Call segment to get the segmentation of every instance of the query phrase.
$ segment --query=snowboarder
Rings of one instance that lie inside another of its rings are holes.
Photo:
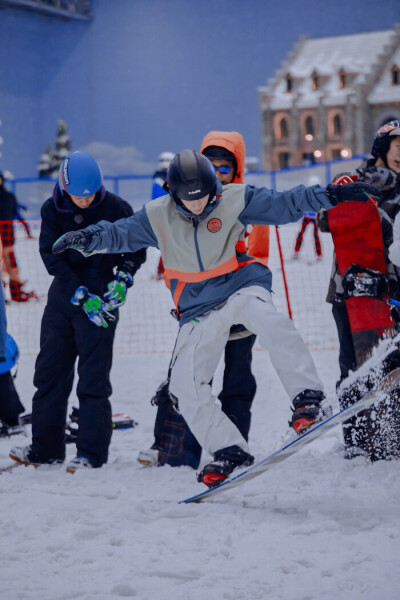
[[[65,458],[65,431],[68,400],[73,384],[75,364],[78,358],[78,375],[77,394],[79,401],[79,430],[77,442],[77,456],[67,464],[67,471],[73,473],[76,469],[101,467],[107,461],[112,429],[110,397],[112,391],[110,381],[113,343],[118,317],[118,307],[124,305],[128,288],[132,286],[134,275],[145,259],[147,251],[140,249],[133,253],[92,256],[87,262],[73,250],[62,256],[52,254],[52,245],[63,232],[96,223],[101,219],[115,220],[131,216],[133,212],[129,204],[103,188],[101,171],[95,159],[85,152],[74,152],[66,157],[60,166],[59,179],[50,198],[43,205],[41,211],[42,223],[39,241],[41,256],[48,272],[54,277],[50,287],[41,325],[41,348],[35,364],[34,384],[37,389],[32,402],[32,442],[29,446],[11,448],[10,457],[20,463],[37,466],[43,464],[61,465]]]
[[[369,183],[379,190],[381,197],[378,202],[378,213],[381,223],[383,247],[386,257],[387,285],[391,296],[396,299],[400,299],[400,279],[398,270],[387,257],[388,248],[392,241],[392,220],[400,210],[400,183],[398,178],[400,157],[400,122],[394,121],[384,125],[377,131],[372,144],[371,153],[355,172],[339,174],[333,181],[337,184],[345,184],[349,182],[360,181]],[[369,415],[365,415],[363,420],[358,417],[354,417],[343,425],[343,430],[345,448],[344,457],[350,459],[360,455],[376,460],[400,456],[400,431],[389,436],[390,425],[382,412],[381,417],[381,427],[378,426],[379,418],[375,420]],[[350,372],[355,371],[365,359],[357,356],[345,300],[346,294],[338,267],[337,258],[334,252],[331,278],[326,301],[332,304],[332,310],[339,337],[339,356],[340,378],[337,384],[338,391],[343,380],[347,378]],[[328,217],[322,210],[317,218],[321,231],[329,231]],[[391,421],[395,430],[400,428],[400,408],[392,411]],[[354,214],[354,228],[365,229],[365,225],[360,220],[358,210]],[[339,402],[343,409],[352,399],[339,393]]]
[[[165,195],[165,191],[163,187],[166,179],[166,176],[169,165],[175,154],[169,151],[164,151],[159,154],[158,159],[156,170],[153,175],[152,191],[152,195],[151,199],[153,200],[161,196]],[[162,257],[160,256],[157,268],[156,279],[161,281],[163,278],[164,269]]]
[[[168,169],[167,178],[168,195],[151,202],[133,216],[114,223],[104,221],[81,230],[66,233],[52,246],[56,255],[68,249],[78,250],[86,256],[99,252],[114,253],[134,251],[151,245],[161,250],[172,296],[180,317],[180,328],[172,360],[170,390],[191,430],[201,445],[214,458],[199,474],[198,479],[210,486],[224,479],[238,466],[251,464],[254,460],[247,443],[239,430],[213,401],[210,384],[233,324],[241,323],[251,332],[258,335],[261,345],[269,350],[271,360],[294,407],[290,425],[299,433],[323,416],[323,387],[308,349],[290,319],[276,311],[271,298],[271,272],[259,259],[249,257],[239,242],[244,241],[244,231],[247,223],[282,224],[299,220],[305,210],[316,211],[356,197],[363,201],[376,190],[368,184],[356,183],[345,186],[311,187],[298,186],[286,192],[277,193],[269,189],[237,184],[222,187],[209,160],[198,151],[184,150],[175,156]]]
[[[313,212],[305,212],[303,216],[300,229],[296,238],[295,247],[292,259],[295,260],[299,258],[300,251],[303,243],[305,231],[310,224],[313,228],[313,235],[315,252],[317,261],[322,260],[322,249],[317,223],[317,213]],[[310,177],[308,182],[309,186],[320,184],[319,177],[315,176]]]
[[[19,419],[19,415],[24,412],[24,407],[21,402],[15,386],[11,371],[18,361],[19,353],[18,347],[14,339],[7,332],[7,324],[6,319],[5,304],[2,285],[0,285],[0,436],[8,436],[16,434],[24,433],[25,429]],[[0,240],[0,275],[2,268],[2,246]]]
[[[225,365],[223,380],[223,388],[218,396],[222,410],[238,427],[247,442],[251,419],[251,407],[257,389],[256,382],[251,370],[252,350],[257,336],[247,331],[242,325],[236,324],[231,329],[224,353]],[[169,373],[167,379],[158,389],[151,402],[157,406],[157,413],[154,432],[155,441],[150,448],[139,453],[138,461],[145,466],[160,466],[166,464],[173,466],[188,465],[197,469],[201,456],[201,447],[187,426],[183,418],[175,411],[169,391]],[[211,162],[222,185],[234,183],[244,184],[245,152],[245,144],[242,135],[236,132],[211,131],[204,137],[200,150]],[[253,226],[246,239],[249,256],[254,256],[267,261],[269,248],[269,227],[264,225]]]
[[[4,270],[8,275],[11,300],[18,302],[26,302],[38,296],[32,291],[27,292],[24,288],[25,282],[21,280],[19,270],[14,251],[15,239],[14,218],[22,221],[15,195],[7,190],[4,185],[4,175],[0,171],[0,237],[3,247],[3,254]]]

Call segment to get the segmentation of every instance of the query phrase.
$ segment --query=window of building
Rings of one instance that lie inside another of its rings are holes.
[[[311,76],[312,84],[312,90],[315,91],[319,90],[321,86],[320,78],[316,72],[317,71],[314,71]]]
[[[393,86],[397,86],[400,85],[400,67],[396,66],[398,65],[393,65],[392,70],[391,68],[392,84]]]
[[[343,132],[343,128],[342,119],[340,114],[335,114],[333,120],[333,131],[335,135],[341,135]]]
[[[278,156],[279,156],[279,168],[282,169],[287,168],[289,167],[290,153],[288,152],[280,152]]]
[[[285,117],[281,119],[279,125],[280,134],[280,138],[288,138],[289,136],[289,127],[287,117],[286,119]]]
[[[315,135],[315,131],[314,120],[312,116],[307,116],[305,120],[305,131],[306,135],[310,135],[314,136]]]
[[[291,93],[293,89],[293,80],[291,76],[289,75],[287,75],[286,78],[286,91],[287,93]]]
[[[313,152],[303,152],[302,155],[302,164],[306,166],[309,165],[313,164],[316,162],[315,157]]]

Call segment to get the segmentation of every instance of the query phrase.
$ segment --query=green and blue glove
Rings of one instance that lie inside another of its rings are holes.
[[[91,322],[97,326],[107,328],[109,324],[114,321],[116,317],[108,312],[107,308],[102,298],[97,295],[91,294],[86,286],[81,286],[76,289],[73,297],[71,299],[71,303],[76,306],[81,307]]]
[[[127,290],[133,285],[133,278],[131,274],[125,271],[117,271],[114,280],[107,285],[108,291],[103,296],[103,298],[106,310],[112,311],[126,303]]]

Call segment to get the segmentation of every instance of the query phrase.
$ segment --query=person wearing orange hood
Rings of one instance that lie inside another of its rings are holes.
[[[169,392],[169,372],[167,380],[162,383],[151,402],[158,407],[154,431],[155,440],[150,449],[139,452],[138,461],[145,466],[161,466],[165,464],[172,466],[190,466],[195,469],[199,466],[202,449],[181,415],[175,410],[173,400]],[[236,425],[246,440],[248,440],[251,418],[251,407],[256,391],[256,382],[251,370],[252,352],[256,337],[239,324],[232,327],[229,339],[225,348],[225,366],[223,380],[223,388],[218,397],[223,411]],[[242,134],[235,132],[211,131],[203,139],[200,150],[211,162],[222,185],[233,183],[244,184],[245,146]],[[248,254],[267,262],[269,250],[269,227],[264,225],[254,225],[246,238]]]

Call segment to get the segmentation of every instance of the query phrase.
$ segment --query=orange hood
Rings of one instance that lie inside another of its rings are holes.
[[[243,137],[240,133],[236,132],[214,131],[210,131],[204,138],[200,150],[201,154],[208,146],[216,146],[224,148],[230,152],[235,156],[237,164],[237,172],[233,183],[244,183],[245,151],[245,145]]]

